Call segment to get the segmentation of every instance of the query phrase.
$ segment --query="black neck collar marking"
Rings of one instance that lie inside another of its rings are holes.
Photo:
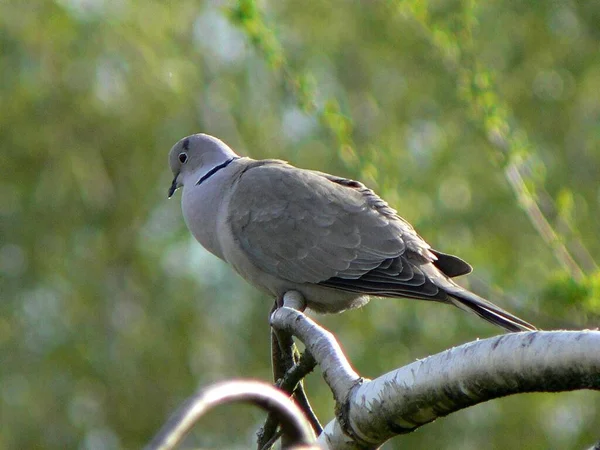
[[[199,185],[209,178],[217,172],[222,169],[226,167],[232,162],[235,160],[240,159],[240,157],[233,157],[218,165],[213,168],[200,178],[200,180],[195,185]]]

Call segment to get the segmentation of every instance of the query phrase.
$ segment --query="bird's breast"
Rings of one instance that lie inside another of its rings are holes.
[[[185,222],[188,228],[197,241],[207,250],[221,259],[225,259],[220,244],[219,239],[220,227],[222,229],[220,213],[222,202],[221,188],[215,183],[207,183],[200,185],[184,186],[182,201],[182,209]]]

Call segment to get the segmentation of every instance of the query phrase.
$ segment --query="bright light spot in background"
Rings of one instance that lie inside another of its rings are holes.
[[[162,258],[162,264],[165,271],[174,277],[189,276],[196,280],[203,288],[219,290],[219,302],[204,303],[202,307],[203,312],[208,313],[207,308],[212,309],[215,316],[220,318],[222,324],[240,324],[247,310],[251,307],[245,299],[248,295],[248,284],[239,276],[224,262],[203,248],[191,235],[188,240],[182,241],[171,247]],[[267,309],[271,300],[265,295],[265,303]]]
[[[203,248],[195,239],[191,238],[187,243],[186,262],[190,269],[190,273],[197,277],[203,285],[220,285],[227,281],[227,270],[225,267],[225,263]]]
[[[21,247],[13,244],[6,244],[0,248],[0,272],[6,276],[17,277],[24,273],[24,272],[27,267],[27,262],[26,257]]]
[[[283,132],[285,137],[288,142],[295,143],[300,141],[311,133],[316,128],[316,120],[296,107],[288,108],[284,111],[282,120]]]
[[[107,4],[107,0],[59,0],[56,2],[64,7],[74,16],[80,19],[84,19],[103,14]],[[114,4],[115,2],[110,2]]]
[[[465,210],[469,208],[471,204],[471,189],[469,184],[464,178],[454,177],[444,179],[439,187],[438,194],[440,200],[448,209],[457,210]]]
[[[311,73],[314,78],[317,82],[318,88],[316,89],[314,101],[316,106],[319,110],[323,109],[328,99],[338,97],[342,97],[345,95],[345,91],[341,87],[337,75],[337,69],[330,59],[322,55],[319,55],[311,60],[307,68],[307,72]]]
[[[557,8],[548,16],[547,23],[548,29],[556,35],[573,39],[575,39],[579,37],[581,33],[581,29],[577,15],[569,6],[562,6]],[[560,2],[556,2],[558,5]]]
[[[192,61],[173,58],[161,62],[162,75],[164,83],[168,85],[173,91],[184,94],[188,94],[190,90],[190,84],[195,82],[197,75],[198,69]]]
[[[146,320],[146,313],[139,303],[131,299],[121,299],[116,302],[112,310],[111,317],[111,322],[114,327],[123,333],[134,332],[136,329],[138,324],[140,324]]]
[[[463,410],[464,416],[471,426],[479,428],[486,427],[484,428],[494,427],[499,419],[500,421],[502,417],[502,411],[498,404],[493,402],[487,402],[484,407],[483,405]],[[482,414],[482,409],[485,408],[485,414]]]
[[[244,57],[246,52],[246,47],[244,35],[230,24],[220,11],[209,9],[198,17],[194,24],[193,34],[195,43],[199,50],[206,49],[210,50],[213,55],[217,57],[218,62],[209,57],[205,60],[209,64],[213,62],[230,64],[238,61]]]
[[[66,328],[64,312],[66,308],[64,300],[60,294],[53,289],[46,287],[40,287],[33,290],[24,292],[20,301],[21,305],[20,319],[23,324],[24,334],[24,341],[28,349],[36,354],[42,354],[49,351],[59,344],[66,335]]]
[[[550,70],[546,71],[540,71],[534,79],[532,88],[536,96],[544,100],[558,100],[562,98],[564,90],[564,83],[560,74],[554,70]]]
[[[102,58],[97,62],[95,93],[97,98],[103,103],[107,105],[113,103],[121,98],[127,92],[126,85],[122,72],[122,68],[118,67],[118,62],[106,58]]]
[[[229,270],[223,262],[203,248],[190,234],[189,238],[175,243],[167,248],[161,256],[161,262],[163,269],[172,277],[191,276],[205,286],[218,286],[225,282]],[[174,235],[179,233],[184,224],[179,201],[173,199],[166,201],[155,208],[150,215],[140,234],[140,240],[138,244],[141,248],[147,248],[150,252],[154,246],[161,248],[160,243],[174,239]]]
[[[174,277],[187,276],[191,276],[199,281],[200,285],[211,286],[219,286],[225,281],[226,271],[225,263],[221,261],[203,248],[194,238],[190,237],[188,240],[182,241],[171,247],[165,254],[162,259],[162,265],[165,271]]]
[[[115,433],[109,428],[104,427],[100,428],[94,428],[86,434],[82,448],[89,450],[117,450],[121,448],[119,439]]]
[[[445,145],[446,137],[444,130],[439,127],[435,122],[422,120],[412,124],[409,128],[406,134],[406,146],[420,164],[428,164],[432,158],[432,154],[439,148]]]
[[[573,398],[563,398],[560,403],[554,403],[549,407],[543,410],[547,412],[538,419],[545,432],[555,444],[555,448],[568,448],[580,431],[585,423],[589,423],[590,419],[594,416],[594,407],[581,399]],[[578,394],[573,397],[579,397]]]
[[[166,198],[166,191],[169,186],[164,186],[164,196],[165,200],[162,202],[157,202],[157,207],[154,208],[147,221],[142,228],[138,245],[142,248],[146,248],[149,244],[155,244],[169,239],[183,227],[183,220],[180,207],[179,194],[168,201]]]
[[[27,405],[32,399],[30,383],[28,379],[19,374],[7,374],[3,379],[2,385],[0,388],[0,395],[4,404],[8,406]]]
[[[76,390],[69,403],[68,410],[69,419],[72,424],[77,427],[90,427],[101,421],[103,415],[102,398],[97,395],[92,389],[85,388],[82,386]]]

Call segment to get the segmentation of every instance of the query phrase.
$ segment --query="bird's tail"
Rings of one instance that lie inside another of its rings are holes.
[[[461,309],[472,312],[476,314],[487,321],[499,326],[511,332],[528,331],[533,331],[537,329],[534,326],[502,309],[490,302],[469,291],[459,288],[447,291],[448,294],[453,304]]]

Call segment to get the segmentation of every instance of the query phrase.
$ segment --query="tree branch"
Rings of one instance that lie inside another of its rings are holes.
[[[274,411],[277,415],[284,436],[288,437],[290,442],[289,449],[318,449],[314,444],[314,436],[310,426],[297,406],[283,393],[268,384],[254,381],[239,380],[220,383],[210,386],[191,397],[178,409],[144,450],[173,450],[193,426],[206,412],[218,405],[233,402],[244,402],[253,404],[269,411]]]
[[[337,418],[328,424],[319,438],[319,443],[324,447],[338,450],[355,449],[375,449],[393,436],[410,432],[423,425],[464,408],[496,398],[524,392],[556,392],[580,389],[600,389],[600,331],[543,331],[507,334],[466,344],[420,360],[370,381],[361,379],[350,367],[334,337],[303,314],[286,307],[276,310],[271,319],[273,326],[283,328],[295,335],[310,349],[323,371],[324,378],[334,393],[338,406]]]
[[[271,317],[271,325],[292,334],[301,340],[320,366],[323,376],[333,393],[336,402],[340,403],[344,401],[352,388],[361,382],[362,378],[353,370],[333,334],[321,327],[301,312],[288,307],[283,307],[276,310]]]

